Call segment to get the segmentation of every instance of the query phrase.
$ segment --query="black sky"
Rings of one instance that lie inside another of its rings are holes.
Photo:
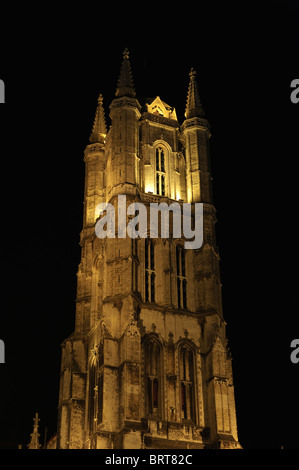
[[[191,66],[196,69],[199,91],[212,130],[211,151],[215,206],[217,210],[217,241],[220,249],[224,312],[233,362],[239,438],[244,448],[259,449],[299,448],[299,365],[290,362],[290,340],[299,337],[297,183],[299,105],[290,102],[290,82],[298,76],[298,9],[294,3],[263,1],[255,5],[242,2],[219,6],[210,2],[208,8],[201,2],[178,9],[172,4],[170,17],[154,4],[130,11],[121,3],[112,12],[100,6],[88,11],[75,10],[66,14],[44,10],[25,24],[20,10],[17,16],[10,16],[10,24],[22,26],[9,29],[2,38],[1,76],[6,86],[6,104],[0,106],[1,130],[0,148],[2,164],[1,206],[2,264],[2,304],[0,322],[0,337],[6,344],[6,364],[0,366],[0,442],[28,445],[35,411],[40,414],[41,442],[48,427],[48,438],[56,432],[61,342],[73,331],[74,325],[77,266],[80,260],[79,236],[82,226],[84,173],[83,152],[88,142],[99,93],[103,93],[106,121],[109,126],[109,106],[114,96],[124,48],[128,46],[137,97],[159,97],[177,109],[178,119],[182,124]]]

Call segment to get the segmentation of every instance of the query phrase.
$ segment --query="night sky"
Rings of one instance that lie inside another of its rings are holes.
[[[0,77],[6,85],[6,103],[0,106],[1,131],[0,146],[2,183],[1,188],[1,288],[0,337],[6,345],[6,364],[0,364],[0,448],[29,444],[35,412],[39,412],[41,443],[56,432],[60,363],[60,344],[74,329],[77,267],[80,261],[79,235],[82,228],[84,175],[83,151],[88,143],[99,94],[103,93],[106,121],[109,128],[109,105],[114,97],[124,48],[128,46],[137,97],[159,97],[177,110],[179,123],[183,122],[191,66],[197,70],[197,81],[202,103],[211,126],[211,155],[214,201],[217,212],[217,242],[220,252],[224,315],[233,363],[237,417],[240,443],[246,449],[299,449],[299,365],[290,361],[290,342],[299,336],[297,162],[299,155],[299,104],[290,103],[291,81],[299,77],[298,62],[299,11],[295,3],[262,1],[255,6],[250,1],[220,6],[211,2],[204,9],[201,2],[176,7],[173,2],[170,16],[156,4],[140,4],[137,9],[120,4],[110,11],[96,6],[82,11],[76,6],[66,13],[43,10],[37,13],[21,7],[16,17],[11,14],[5,18],[12,26],[1,33],[1,60]]]

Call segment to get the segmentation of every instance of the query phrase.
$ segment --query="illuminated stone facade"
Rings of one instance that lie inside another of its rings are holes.
[[[185,117],[183,124],[178,123],[175,109],[158,97],[141,103],[136,98],[127,49],[124,54],[115,98],[110,105],[111,127],[107,133],[102,99],[100,95],[92,132],[84,154],[85,168],[84,218],[81,236],[82,257],[78,268],[75,331],[63,342],[62,353],[57,448],[128,449],[239,448],[238,442],[231,360],[228,348],[222,309],[219,257],[215,239],[215,210],[212,202],[209,157],[210,128],[201,105],[195,78],[195,71],[191,70]],[[99,238],[95,235],[96,207],[101,202],[115,203],[119,194],[126,195],[127,203],[141,202],[148,206],[150,202],[204,202],[204,243],[199,250],[184,250],[183,239],[167,238]]]

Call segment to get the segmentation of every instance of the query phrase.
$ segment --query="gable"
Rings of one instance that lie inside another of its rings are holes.
[[[177,118],[175,108],[172,107],[163,101],[161,99],[158,95],[151,103],[147,103],[146,105],[147,107],[147,111],[153,114],[155,114],[168,118],[172,119],[177,120]]]

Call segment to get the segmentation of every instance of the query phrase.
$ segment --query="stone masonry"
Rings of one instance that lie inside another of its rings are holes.
[[[200,101],[194,70],[191,69],[184,123],[179,124],[174,107],[167,104],[158,96],[149,100],[137,100],[128,53],[125,49],[115,96],[110,105],[111,126],[107,132],[102,94],[99,100],[89,144],[84,151],[85,177],[83,227],[80,238],[82,253],[77,275],[76,318],[74,332],[62,343],[62,351],[57,444],[60,449],[165,449],[241,448],[238,440],[231,358],[227,343],[222,307],[219,256],[215,238],[216,215],[212,200],[209,147],[210,128]],[[204,238],[202,247],[196,250],[184,249],[183,239],[169,238],[132,237],[98,238],[95,233],[98,203],[109,202],[116,207],[118,195],[126,195],[127,206],[133,202],[142,202],[147,208],[151,202],[204,203]]]

